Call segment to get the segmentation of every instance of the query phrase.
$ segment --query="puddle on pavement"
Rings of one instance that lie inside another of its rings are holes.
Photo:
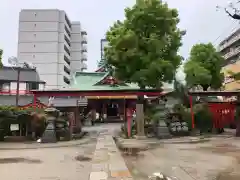
[[[37,164],[42,163],[42,161],[37,159],[19,158],[21,157],[14,157],[12,158],[0,158],[0,164],[5,164],[18,163],[22,163],[33,164]]]
[[[77,157],[76,155],[75,160],[80,161],[91,161],[93,159],[91,158],[86,156],[80,155],[78,156]]]

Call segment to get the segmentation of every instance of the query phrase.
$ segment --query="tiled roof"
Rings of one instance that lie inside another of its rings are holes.
[[[44,83],[44,81],[41,81],[39,75],[36,70],[32,69],[21,68],[20,71],[20,81],[23,82],[35,82]],[[0,81],[17,81],[17,69],[14,67],[5,67],[5,66],[1,69],[0,70]]]
[[[119,85],[115,86],[107,85],[96,85],[96,84],[109,74],[105,72],[76,72],[75,77],[74,76],[71,86],[70,84],[71,89],[86,90],[86,91],[89,90],[124,90],[139,89],[138,85],[136,84],[130,83],[126,83],[126,85]],[[172,88],[172,85],[166,84],[164,84],[164,89],[169,90],[173,89]]]

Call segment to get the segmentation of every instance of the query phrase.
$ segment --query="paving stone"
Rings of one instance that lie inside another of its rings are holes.
[[[90,175],[90,180],[107,180],[108,178],[108,174],[106,172],[100,171],[98,172],[91,172]]]
[[[123,170],[125,171],[112,171],[111,173],[111,177],[131,177],[131,175],[129,171],[127,170]]]
[[[108,163],[99,163],[97,164],[92,164],[92,171],[103,171],[107,172],[108,170]]]
[[[124,162],[118,161],[117,160],[114,164],[112,163],[109,164],[109,170],[112,171],[122,171],[127,170],[127,168]]]
[[[105,133],[107,134],[100,133],[98,139],[95,152],[94,154],[92,168],[92,173],[90,177],[90,180],[101,180],[98,178],[106,178],[107,174],[111,175],[107,178],[107,180],[132,180],[131,174],[130,173],[115,143],[115,142],[112,137],[111,133]],[[96,178],[98,179],[93,179]]]

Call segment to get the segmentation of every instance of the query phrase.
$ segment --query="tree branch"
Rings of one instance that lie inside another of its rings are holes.
[[[225,12],[231,17],[234,19],[240,20],[240,15],[236,14],[237,13],[233,14],[231,14],[225,7]]]

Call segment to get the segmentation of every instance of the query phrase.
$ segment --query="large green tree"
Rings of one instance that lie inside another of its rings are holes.
[[[138,0],[136,4],[131,8],[125,8],[125,15],[126,19],[123,21],[117,21],[110,29],[107,33],[107,39],[109,43],[109,46],[105,48],[105,58],[107,63],[115,67],[115,72],[117,77],[123,80],[136,83],[143,89],[147,86],[154,87],[161,87],[162,82],[171,82],[174,78],[176,70],[181,63],[182,58],[177,53],[181,43],[182,32],[176,27],[179,22],[177,10],[168,8],[168,5],[159,0],[151,0],[147,1],[143,0]]]
[[[184,71],[186,75],[185,79],[188,87],[195,87],[193,86],[201,85],[204,91],[205,91],[210,87],[214,89],[217,89],[221,87],[224,79],[224,75],[221,71],[222,66],[224,62],[224,58],[217,52],[215,48],[211,43],[206,44],[200,43],[202,44],[197,44],[192,47],[188,61],[185,63],[184,67]]]
[[[179,48],[181,45],[181,39],[185,32],[180,30],[177,26],[179,22],[178,13],[176,9],[169,8],[168,5],[160,0],[138,0],[133,7],[125,9],[125,21],[116,21],[106,34],[107,40],[109,43],[105,50],[105,58],[108,65],[113,67],[116,77],[123,81],[137,83],[141,89],[148,87],[161,88],[163,82],[170,82],[174,79],[177,68],[181,65],[182,58],[178,53]]]
[[[2,61],[2,57],[3,51],[4,50],[0,49],[0,68],[4,67],[3,66]]]

